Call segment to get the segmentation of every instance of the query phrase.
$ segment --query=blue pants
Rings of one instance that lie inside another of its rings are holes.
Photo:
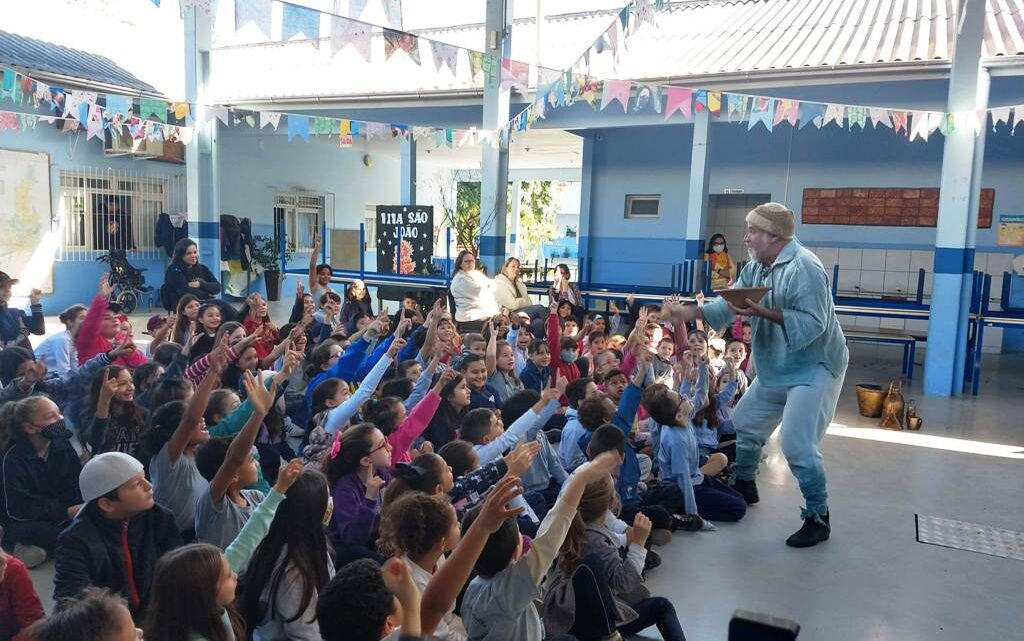
[[[737,435],[735,478],[743,480],[755,480],[763,446],[769,435],[781,421],[781,446],[791,471],[797,480],[806,504],[802,512],[804,518],[828,513],[828,500],[825,470],[819,445],[834,415],[845,374],[845,370],[836,378],[822,365],[816,365],[809,385],[771,387],[763,385],[761,378],[756,378],[734,409],[732,416]]]
[[[705,475],[703,482],[693,486],[693,489],[699,515],[703,518],[713,521],[728,522],[735,522],[741,520],[746,513],[747,505],[742,495],[738,492],[714,478]]]

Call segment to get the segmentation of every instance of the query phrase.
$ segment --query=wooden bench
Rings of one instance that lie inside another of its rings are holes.
[[[903,375],[910,381],[913,376],[917,338],[908,334],[883,330],[876,331],[852,330],[843,329],[847,343],[865,343],[895,345],[901,345],[903,349],[903,363],[902,367]]]

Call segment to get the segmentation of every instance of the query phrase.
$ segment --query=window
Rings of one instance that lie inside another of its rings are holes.
[[[61,171],[59,215],[63,229],[62,248],[66,261],[70,252],[108,251],[114,248],[129,251],[155,250],[154,233],[159,214],[168,211],[169,178],[141,176],[123,173],[105,173],[87,169]]]
[[[296,253],[308,253],[312,251],[314,236],[321,227],[324,216],[325,199],[322,194],[300,193],[281,193],[277,195],[274,209],[275,221],[279,224],[283,221],[286,240],[289,249]]]
[[[658,218],[660,206],[660,194],[627,194],[625,198],[625,218]]]
[[[376,210],[377,204],[367,204],[364,208],[364,242],[366,251],[376,251]]]

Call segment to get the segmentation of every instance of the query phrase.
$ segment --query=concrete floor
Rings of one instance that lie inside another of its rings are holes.
[[[854,385],[865,382],[884,383],[899,374],[898,349],[856,344],[834,426],[822,445],[829,476],[833,531],[831,540],[810,550],[793,550],[784,545],[785,538],[799,527],[800,494],[773,437],[759,480],[761,500],[739,524],[720,524],[717,533],[677,534],[669,545],[658,549],[664,564],[647,579],[652,593],[668,596],[675,605],[689,640],[725,641],[731,613],[738,607],[790,618],[802,624],[800,639],[819,641],[930,641],[941,639],[1020,639],[1024,621],[1024,565],[1019,561],[916,543],[914,514],[933,515],[1023,532],[1024,446],[1021,393],[1024,388],[1024,356],[986,356],[980,397],[927,398],[920,394],[921,366],[916,369],[918,380],[905,391],[906,399],[916,399],[925,424],[922,433],[894,433],[876,429],[877,421],[858,416]],[[48,611],[51,606],[53,565],[48,563],[32,573]],[[904,443],[885,442],[862,437],[903,437]],[[999,450],[986,444],[1010,445]],[[658,638],[653,629],[645,636]]]

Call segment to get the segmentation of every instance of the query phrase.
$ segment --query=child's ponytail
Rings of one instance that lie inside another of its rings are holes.
[[[373,447],[373,433],[377,428],[371,423],[360,423],[345,430],[336,435],[328,456],[324,459],[323,470],[331,487],[342,477],[355,471],[359,468],[361,459],[369,455]]]

